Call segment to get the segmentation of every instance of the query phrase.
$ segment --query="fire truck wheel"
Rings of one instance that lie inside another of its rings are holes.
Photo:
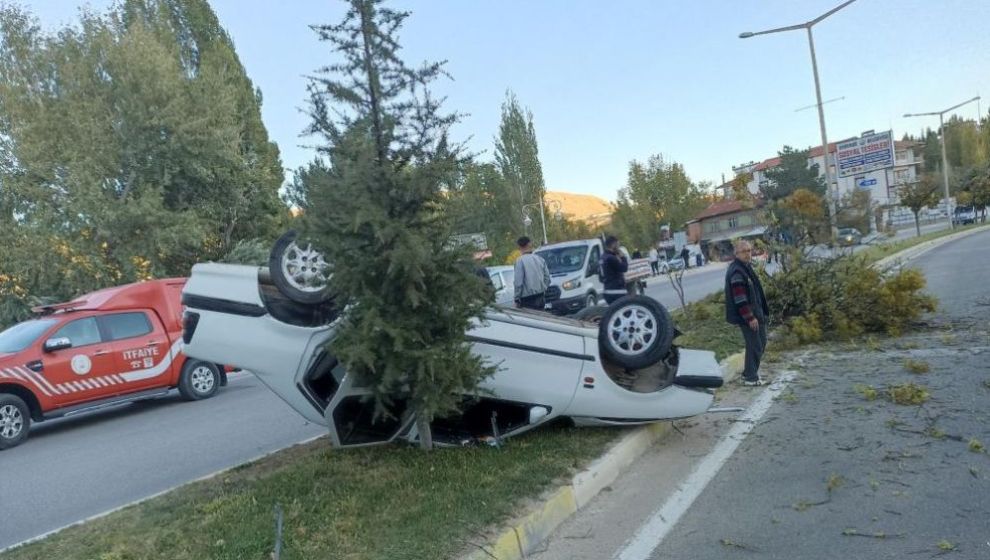
[[[219,389],[221,382],[220,370],[216,364],[190,359],[184,364],[178,387],[181,396],[186,400],[200,400],[209,398],[215,395]]]
[[[31,422],[30,412],[27,405],[22,399],[14,395],[0,393],[0,450],[11,448],[21,443],[27,438]]]

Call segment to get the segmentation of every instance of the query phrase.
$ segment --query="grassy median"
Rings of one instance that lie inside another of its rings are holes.
[[[324,439],[284,451],[80,526],[73,527],[47,539],[0,555],[5,560],[139,560],[270,559],[274,549],[275,537],[273,509],[278,503],[284,512],[282,559],[445,559],[485,541],[484,531],[513,513],[523,498],[532,497],[602,453],[606,445],[622,432],[614,429],[579,429],[556,424],[506,441],[503,448],[483,446],[425,452],[403,445],[347,450],[332,450]]]

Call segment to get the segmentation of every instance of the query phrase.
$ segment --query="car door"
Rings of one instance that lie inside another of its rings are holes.
[[[124,383],[124,387],[127,392],[149,388],[167,386],[172,378],[169,374],[173,356],[166,333],[156,317],[149,316],[149,312],[141,310],[103,315],[99,319],[101,329],[116,362],[116,371]]]
[[[71,347],[42,353],[42,375],[55,389],[54,399],[57,406],[63,406],[104,397],[113,394],[112,386],[116,384],[109,379],[115,368],[114,360],[108,344],[103,340],[96,317],[90,316],[71,320],[53,330],[41,343],[43,345],[46,340],[66,338],[70,341]]]

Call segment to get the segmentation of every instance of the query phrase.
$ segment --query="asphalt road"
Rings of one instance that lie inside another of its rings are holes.
[[[990,558],[990,458],[978,447],[990,441],[990,329],[985,322],[990,295],[985,279],[990,273],[990,231],[941,246],[911,264],[927,274],[928,291],[940,299],[940,310],[928,318],[927,326],[907,336],[834,346],[799,354],[770,370],[771,376],[794,377],[786,386],[750,390],[735,385],[720,393],[720,405],[744,405],[762,400],[770,406],[764,415],[749,423],[733,415],[712,414],[677,423],[678,431],[638,460],[624,476],[555,532],[542,551],[530,557],[539,560],[632,559],[821,558]],[[909,382],[926,389],[930,396],[923,406],[897,405],[886,398],[888,388]],[[928,373],[913,373],[904,368],[906,359],[929,364]],[[739,446],[720,463],[710,461],[727,442]],[[879,391],[876,400],[866,400],[860,390],[868,385]],[[735,430],[744,423],[753,431],[740,438]]]
[[[37,424],[25,444],[0,452],[0,549],[66,525],[152,495],[323,433],[322,429],[307,422],[247,373],[236,373],[213,399],[186,403],[174,395],[75,418]]]

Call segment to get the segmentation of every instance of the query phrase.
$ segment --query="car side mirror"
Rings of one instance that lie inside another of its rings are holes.
[[[52,352],[73,347],[72,346],[71,338],[66,337],[58,337],[54,338],[51,338],[45,341],[43,348],[44,352]]]
[[[593,277],[598,275],[598,270],[597,266],[592,266],[594,267],[589,267],[589,268],[586,272],[586,277]]]

